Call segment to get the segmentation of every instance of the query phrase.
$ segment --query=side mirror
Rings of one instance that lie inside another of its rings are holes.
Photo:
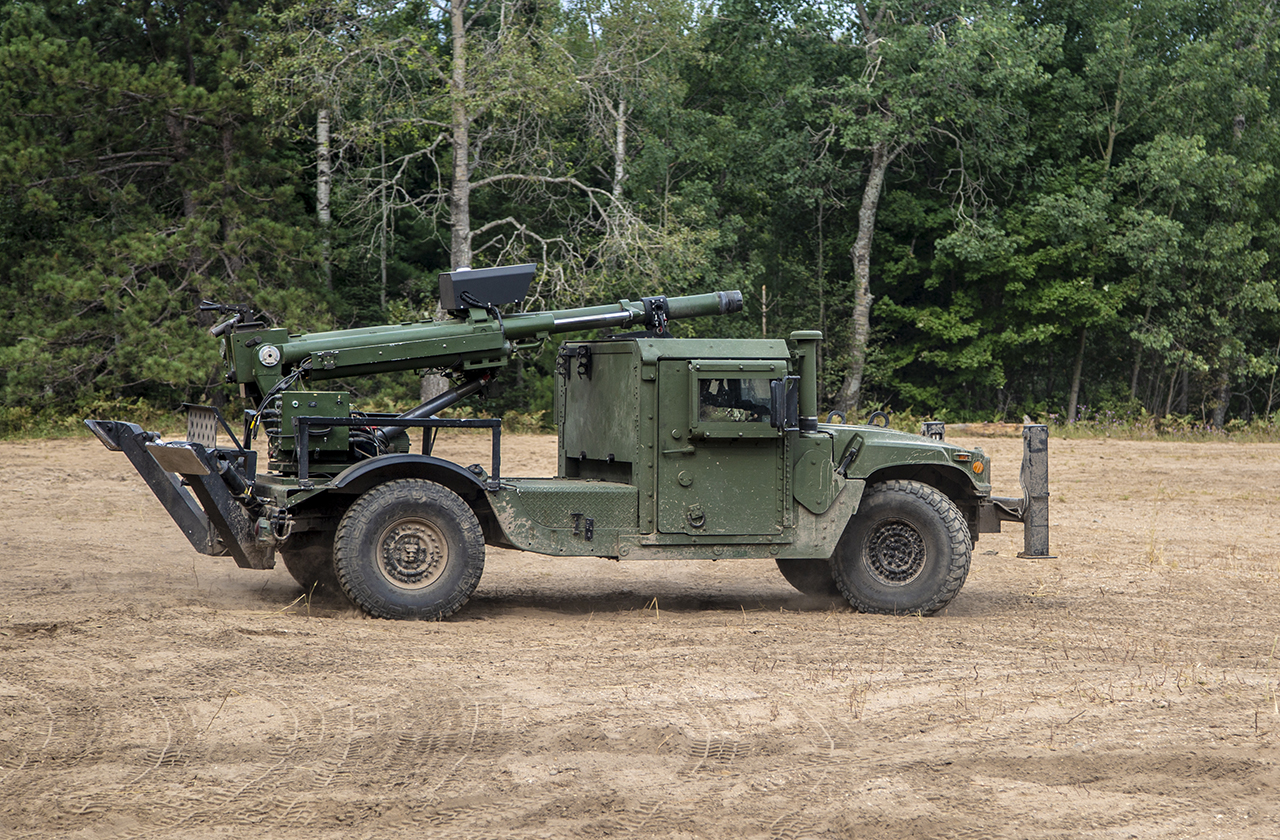
[[[770,423],[772,427],[785,431],[797,430],[799,426],[799,412],[798,408],[800,376],[787,376],[780,379],[770,380]]]

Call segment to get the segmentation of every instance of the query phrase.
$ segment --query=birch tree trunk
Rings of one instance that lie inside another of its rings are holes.
[[[869,316],[873,297],[870,291],[870,263],[877,211],[888,168],[902,147],[893,148],[885,141],[872,146],[872,159],[859,210],[859,229],[850,255],[854,264],[854,309],[853,313],[850,368],[836,400],[837,406],[841,411],[849,411],[856,408],[860,402],[869,336]]]
[[[470,172],[470,140],[469,133],[471,116],[467,109],[466,30],[464,16],[464,0],[451,0],[452,73],[450,94],[453,167],[450,202],[451,241],[450,252],[453,269],[469,268],[471,263]]]
[[[616,110],[612,113],[615,119],[614,158],[614,174],[611,193],[615,201],[620,201],[623,194],[623,183],[626,178],[626,140],[627,118],[628,112],[626,99],[621,97]],[[610,102],[610,110],[613,110]]]
[[[388,179],[387,174],[385,140],[380,144],[381,182],[380,195],[381,213],[380,236],[380,306],[385,311],[387,307],[388,260],[389,241],[391,234],[390,228],[393,220],[387,194]]]
[[[450,254],[452,269],[470,268],[472,256],[472,233],[470,207],[471,179],[470,155],[470,127],[472,116],[467,107],[466,99],[468,91],[466,41],[465,0],[450,0],[452,67],[450,82],[450,122],[452,157],[452,178],[449,194],[449,215],[451,231]],[[445,377],[428,372],[422,379],[420,385],[420,400],[425,402],[445,392],[450,384]],[[443,319],[446,313],[437,304],[436,319]]]
[[[322,249],[322,270],[325,280],[326,289],[332,290],[332,272],[330,256],[330,240],[331,208],[330,203],[331,187],[330,122],[328,109],[320,109],[317,114],[317,215],[321,227]]]

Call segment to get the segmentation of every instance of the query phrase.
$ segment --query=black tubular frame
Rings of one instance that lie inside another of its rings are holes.
[[[311,425],[322,426],[370,427],[393,426],[423,428],[422,447],[424,456],[430,456],[435,442],[435,434],[427,434],[426,429],[453,428],[488,428],[492,430],[491,439],[492,452],[490,480],[495,482],[500,479],[501,419],[473,418],[451,419],[429,418],[404,418],[398,415],[374,416],[367,415],[362,417],[339,418],[311,416],[298,416],[293,419],[295,430],[295,449],[298,459],[298,483],[309,481],[309,453],[308,448]]]

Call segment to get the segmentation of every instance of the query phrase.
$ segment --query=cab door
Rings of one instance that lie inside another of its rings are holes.
[[[782,534],[785,514],[785,436],[770,424],[770,381],[786,375],[786,360],[663,360],[659,362],[659,387],[663,396],[659,408],[657,499],[658,531],[671,534],[731,536],[766,536]]]

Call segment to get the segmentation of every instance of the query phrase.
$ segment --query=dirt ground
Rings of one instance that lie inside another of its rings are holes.
[[[0,838],[604,838],[1280,838],[1280,446],[1052,440],[1050,445],[1054,560],[1020,560],[1021,528],[981,538],[967,584],[946,613],[929,619],[866,616],[794,593],[769,561],[668,563],[546,558],[491,548],[477,596],[453,620],[432,624],[372,621],[335,599],[308,601],[282,568],[259,573],[195,553],[123,457],[88,439],[0,445]],[[553,475],[554,438],[507,436],[503,473]],[[997,494],[1017,495],[1019,439],[968,439],[993,453]],[[458,442],[463,464],[483,460],[486,440]]]

